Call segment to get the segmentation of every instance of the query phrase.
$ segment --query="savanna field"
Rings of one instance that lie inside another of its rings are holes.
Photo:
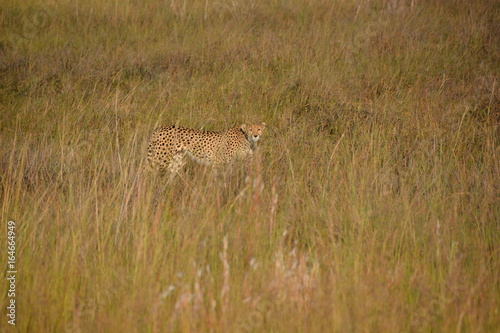
[[[422,0],[258,0],[40,1],[0,0],[0,262],[2,266],[0,332],[497,332],[500,328],[500,5],[498,1]],[[190,162],[170,184],[165,175],[144,171],[148,136],[157,127],[171,124],[217,131],[246,123],[268,123],[252,163],[240,163],[215,177],[207,167]],[[15,223],[15,296],[9,296],[8,222]],[[15,326],[8,323],[8,305],[15,299]]]

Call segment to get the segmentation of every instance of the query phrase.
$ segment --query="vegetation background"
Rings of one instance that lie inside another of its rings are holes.
[[[500,39],[500,2],[493,0],[464,1],[458,0],[330,0],[160,0],[70,1],[0,0],[0,215],[3,235],[8,220],[16,221],[17,259],[17,330],[24,332],[371,332],[492,332],[500,330],[500,211],[499,207]],[[258,120],[269,124],[256,159],[249,168],[241,166],[221,178],[212,178],[206,169],[191,163],[171,185],[164,177],[142,172],[148,134],[157,126],[171,124],[216,130]],[[3,278],[0,330],[7,333],[7,280]],[[6,235],[0,241],[2,267],[6,267]]]

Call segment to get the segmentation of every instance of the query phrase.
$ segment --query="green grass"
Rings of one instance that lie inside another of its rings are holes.
[[[499,205],[500,43],[500,7],[497,1],[349,1],[345,0],[225,1],[60,1],[0,1],[0,215],[5,236],[7,220],[16,221],[17,261],[17,330],[25,332],[204,332],[415,332],[496,332],[500,327],[500,209]],[[238,167],[221,182],[205,168],[191,163],[171,185],[165,177],[142,173],[148,135],[159,125],[176,124],[219,131],[245,122],[266,122],[268,126],[252,168]],[[5,315],[8,297],[3,291],[1,331],[12,331]],[[2,263],[7,262],[7,237],[1,236]],[[1,290],[7,290],[8,280],[3,279]]]

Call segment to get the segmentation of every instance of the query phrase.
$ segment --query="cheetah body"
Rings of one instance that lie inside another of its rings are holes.
[[[150,137],[148,147],[148,161],[151,168],[160,170],[167,169],[173,174],[177,173],[185,163],[185,156],[189,156],[197,162],[201,164],[217,167],[223,164],[231,162],[236,159],[244,159],[251,156],[262,134],[263,130],[266,125],[264,123],[256,125],[243,125],[219,132],[197,130],[176,126],[172,126],[160,127],[153,132]]]

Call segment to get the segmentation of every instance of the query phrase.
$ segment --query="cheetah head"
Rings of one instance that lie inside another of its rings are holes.
[[[240,127],[243,132],[244,132],[246,137],[249,142],[254,143],[255,143],[259,141],[264,129],[266,126],[265,122],[260,124],[253,124],[249,125],[243,124]]]

